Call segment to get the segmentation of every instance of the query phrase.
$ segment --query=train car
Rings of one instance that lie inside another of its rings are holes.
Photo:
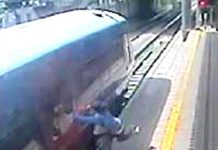
[[[124,37],[126,20],[121,16],[107,11],[91,10],[79,10],[65,13],[23,24],[0,30],[0,121],[0,150],[31,150],[35,149],[40,150],[73,150],[86,149],[91,140],[92,127],[88,127],[73,123],[72,119],[72,115],[74,111],[85,108],[87,105],[96,100],[101,100],[111,104],[114,97],[120,93],[125,87],[126,80],[128,75],[127,69],[130,62],[127,41]]]

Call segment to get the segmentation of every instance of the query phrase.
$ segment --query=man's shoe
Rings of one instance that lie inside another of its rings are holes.
[[[140,127],[138,126],[136,126],[132,129],[134,130],[134,134],[138,134],[140,131]]]

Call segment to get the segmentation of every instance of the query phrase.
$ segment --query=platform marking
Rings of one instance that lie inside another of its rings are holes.
[[[193,59],[194,59],[199,40],[200,40],[201,32],[199,32],[195,31],[190,33],[194,36],[194,40],[190,40],[190,35],[188,40],[184,45],[185,50],[187,54],[188,58],[182,61],[185,61],[183,69],[178,72],[180,77],[178,78],[180,82],[175,82],[176,86],[175,90],[172,90],[168,97],[167,101],[158,123],[153,135],[149,148],[149,150],[151,149],[158,150],[172,150],[173,148],[176,136],[177,130],[179,123],[182,110],[183,101],[187,83],[186,81],[188,80],[190,71],[192,67]]]
[[[171,109],[170,115],[167,122],[164,135],[161,142],[161,146],[160,149],[163,150],[172,150],[174,145],[175,140],[178,127],[180,119],[182,113],[182,109],[184,98],[186,93],[187,85],[193,64],[193,61],[195,57],[197,50],[198,45],[201,35],[201,33],[199,32],[194,32],[196,38],[191,41],[192,40],[187,41],[185,44],[185,48],[188,53],[189,59],[182,73],[182,76],[180,82],[180,87],[176,93],[175,97],[175,103],[174,103],[172,108]]]

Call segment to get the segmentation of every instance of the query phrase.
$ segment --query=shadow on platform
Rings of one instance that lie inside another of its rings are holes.
[[[129,102],[127,106],[123,111],[120,116],[123,120],[124,122],[127,126],[132,124],[141,126],[142,129],[139,135],[137,135],[126,141],[121,143],[119,142],[114,141],[113,146],[113,150],[145,150],[148,146],[157,123],[163,109],[165,103],[170,91],[171,87],[171,82],[169,79],[159,78],[145,78],[138,90],[131,100]]]

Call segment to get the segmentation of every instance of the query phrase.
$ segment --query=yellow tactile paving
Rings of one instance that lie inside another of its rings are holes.
[[[161,145],[159,149],[164,150],[172,150],[175,141],[174,141],[179,123],[180,118],[182,111],[182,109],[183,101],[186,90],[189,77],[192,67],[192,63],[194,59],[197,49],[198,44],[201,36],[201,32],[199,31],[192,31],[190,37],[186,43],[183,44],[185,44],[184,47],[187,52],[189,57],[186,65],[182,73],[181,79],[179,80],[180,84],[179,82],[180,87],[174,96],[174,98],[175,100],[168,119],[166,125],[164,135],[161,141]]]

